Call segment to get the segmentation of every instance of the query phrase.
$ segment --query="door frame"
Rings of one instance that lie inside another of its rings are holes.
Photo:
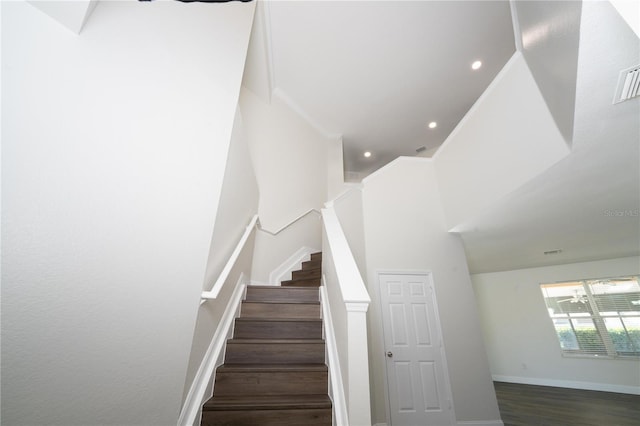
[[[389,391],[388,375],[385,348],[384,323],[382,312],[383,308],[384,310],[380,287],[380,277],[383,275],[414,275],[425,276],[427,280],[427,285],[430,285],[433,293],[434,313],[438,319],[437,330],[439,334],[441,345],[440,349],[442,358],[442,364],[444,376],[444,392],[450,406],[450,425],[455,426],[457,423],[452,395],[451,385],[444,341],[442,334],[442,330],[436,292],[436,288],[431,270],[406,269],[405,270],[393,269],[380,269],[375,271],[376,282],[374,286],[378,300],[378,305],[380,324],[380,331],[382,338],[382,347],[379,356],[383,362],[385,375],[383,375],[384,387],[384,392],[386,407],[386,426],[393,426],[391,419],[391,409]]]

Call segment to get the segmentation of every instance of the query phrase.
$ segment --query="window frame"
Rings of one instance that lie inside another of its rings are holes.
[[[626,359],[635,360],[640,359],[640,344],[634,340],[624,320],[626,318],[633,318],[640,321],[640,307],[635,311],[616,311],[615,315],[610,313],[601,314],[596,297],[603,298],[607,293],[594,295],[592,285],[610,281],[635,279],[636,285],[640,284],[639,276],[633,275],[616,278],[579,280],[540,284],[540,287],[549,318],[560,347],[563,357],[614,359]],[[561,287],[564,283],[567,287],[581,285],[584,299],[581,303],[585,304],[588,312],[565,312],[555,313],[549,301],[552,297],[547,295],[545,289],[555,286]],[[573,320],[589,319],[592,323],[597,336],[602,344],[603,351],[596,349],[601,345],[596,345],[593,349],[583,348]],[[616,319],[622,326],[628,343],[634,352],[626,352],[618,351],[612,338],[606,322],[608,318]],[[563,346],[563,341],[555,320],[563,320],[568,323],[574,340],[579,349],[568,349]],[[611,303],[616,303],[613,299],[614,295],[636,293],[632,292],[611,293]],[[625,315],[621,312],[633,312],[633,314]]]

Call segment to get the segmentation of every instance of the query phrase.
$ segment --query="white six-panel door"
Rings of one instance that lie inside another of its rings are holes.
[[[454,418],[450,401],[448,377],[444,365],[444,353],[442,345],[439,319],[437,315],[436,302],[430,274],[387,274],[381,273],[379,277],[382,311],[388,391],[391,422],[391,426],[443,426],[453,424]]]

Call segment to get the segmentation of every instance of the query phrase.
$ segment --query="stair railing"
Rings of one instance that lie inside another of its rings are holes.
[[[215,300],[220,292],[245,245],[250,235],[258,221],[258,216],[256,213],[252,218],[240,240],[228,260],[215,283],[209,291],[203,291],[201,295],[201,304],[205,303],[208,300]]]
[[[314,208],[310,208],[299,215],[275,231],[264,228],[260,222],[258,222],[258,231],[264,232],[273,236],[280,234],[280,233],[308,215],[312,213],[317,214],[320,218],[321,213],[318,209]]]
[[[338,384],[332,375],[332,387],[334,398],[344,392],[348,419],[339,420],[340,412],[336,409],[336,419],[339,426],[354,425],[371,425],[368,352],[366,313],[371,300],[335,211],[332,203],[328,203],[322,212],[324,226],[323,277],[326,289],[322,293],[323,298],[322,303],[329,305],[329,313],[334,323],[336,334],[335,339],[337,355],[342,377],[337,377]]]
[[[207,398],[206,394],[218,361],[222,352],[230,329],[243,296],[245,287],[245,277],[242,273],[228,302],[201,363],[190,386],[179,416],[177,426],[194,426],[201,412],[202,406]],[[258,221],[258,215],[254,214],[241,237],[211,289],[201,293],[200,307],[209,300],[216,300],[225,283],[229,280],[229,276]]]

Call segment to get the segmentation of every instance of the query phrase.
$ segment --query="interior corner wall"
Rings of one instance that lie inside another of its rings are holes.
[[[636,1],[630,0],[611,0],[609,1],[619,14],[640,39],[640,5]]]
[[[225,170],[222,189],[211,242],[203,287],[205,291],[211,290],[253,217],[257,213],[258,201],[258,188],[249,153],[240,111],[237,107]],[[215,301],[208,301],[199,308],[185,384],[184,397],[185,397],[201,364],[234,288],[241,274],[250,279],[255,234],[246,243],[225,284],[223,290]]]
[[[311,209],[320,209],[326,200],[327,192],[327,138],[321,135],[284,102],[274,95],[270,105],[248,90],[243,88],[241,93],[240,104],[260,194],[259,209],[260,225],[274,234]],[[321,246],[320,239],[316,246]]]
[[[335,211],[357,265],[361,276],[365,282],[367,278],[366,263],[366,252],[365,235],[363,223],[363,195],[361,190],[354,188],[347,194],[336,201],[334,205]]]
[[[363,181],[363,202],[368,290],[372,300],[368,313],[370,340],[370,368],[372,391],[373,423],[386,423],[387,419],[384,382],[385,362],[378,278],[377,273],[386,270],[409,270],[432,271],[448,367],[454,406],[457,420],[484,423],[499,420],[500,416],[479,325],[477,309],[461,240],[447,231],[438,192],[434,167],[431,159],[399,158]]]
[[[102,2],[98,4],[79,37],[25,2],[2,2],[2,358],[2,424],[57,425],[124,424],[149,425],[175,425],[179,413],[199,299],[219,197],[255,4],[185,4],[177,2]]]
[[[238,106],[235,116],[218,209],[209,251],[209,256],[204,278],[203,290],[211,290],[214,284],[249,223],[258,210],[258,201],[259,195],[257,183],[249,151],[241,113]],[[250,275],[250,269],[245,274]]]
[[[520,36],[523,56],[557,126],[567,143],[571,144],[573,135],[578,59],[578,51],[580,39],[581,1],[556,1],[550,2],[528,1],[513,1],[512,6],[516,12]]]
[[[345,189],[343,151],[343,145],[342,138],[333,139],[327,140],[327,147],[328,151],[327,160],[327,193],[326,200],[334,200]]]
[[[271,283],[270,276],[272,272],[288,262],[287,261],[302,248],[307,248],[316,251],[320,251],[322,246],[322,223],[319,215],[314,212],[305,216],[280,232],[276,236],[259,229],[256,234],[251,279],[254,284],[271,284],[275,285],[279,283]]]
[[[474,274],[472,278],[481,319],[482,329],[492,374],[498,380],[543,385],[617,392],[637,393],[640,388],[640,365],[637,360],[563,357],[557,337],[540,289],[540,284],[594,278],[635,275],[640,273],[640,257],[628,257],[623,258],[490,273]]]
[[[433,157],[448,229],[453,229],[542,172],[569,154],[569,149],[550,112],[522,55],[517,51],[457,126]]]

